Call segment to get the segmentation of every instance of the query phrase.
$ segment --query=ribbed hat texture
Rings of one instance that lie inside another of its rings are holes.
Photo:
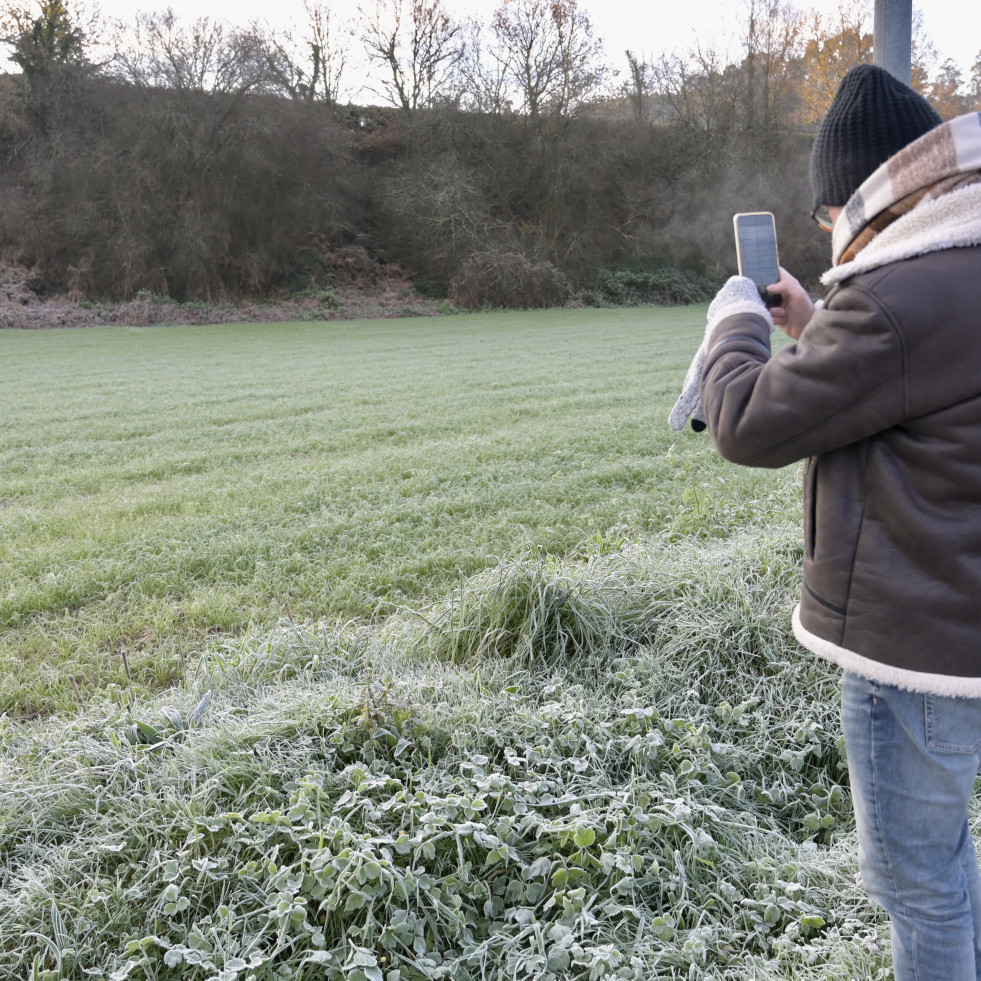
[[[941,118],[925,99],[879,66],[861,65],[853,69],[843,78],[827,115],[819,127],[811,157],[810,176],[815,206],[844,206],[857,188],[884,162],[901,149],[941,123]]]

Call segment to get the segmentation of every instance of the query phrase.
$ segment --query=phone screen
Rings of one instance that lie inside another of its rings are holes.
[[[735,214],[734,221],[738,264],[740,274],[753,280],[761,289],[776,282],[780,279],[774,218],[769,212]]]

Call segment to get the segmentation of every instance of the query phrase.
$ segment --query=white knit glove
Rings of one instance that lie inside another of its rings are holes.
[[[693,359],[686,375],[681,393],[669,415],[668,422],[672,430],[681,430],[690,416],[692,429],[697,432],[704,431],[706,424],[700,394],[701,380],[708,351],[708,341],[716,326],[723,320],[733,315],[745,313],[762,315],[773,329],[773,321],[755,283],[747,277],[734,276],[730,278],[717,294],[708,308],[704,338]]]
[[[724,285],[716,295],[708,308],[705,338],[707,340],[716,326],[724,319],[735,314],[745,313],[762,314],[772,327],[772,319],[756,284],[748,277],[732,276]]]
[[[706,424],[700,396],[700,386],[706,358],[706,346],[704,340],[699,347],[687,371],[681,393],[670,413],[668,421],[672,430],[681,430],[690,416],[692,429],[698,433],[706,429]]]

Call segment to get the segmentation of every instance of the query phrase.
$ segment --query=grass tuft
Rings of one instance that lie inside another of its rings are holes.
[[[597,651],[621,651],[636,645],[643,637],[654,610],[636,604],[636,599],[615,570],[598,575],[590,564],[567,571],[558,561],[546,558],[519,558],[501,565],[467,581],[448,599],[422,614],[429,624],[423,642],[434,656],[461,663],[476,663],[487,657],[514,658],[527,664],[539,659],[548,665],[564,658],[584,656]]]

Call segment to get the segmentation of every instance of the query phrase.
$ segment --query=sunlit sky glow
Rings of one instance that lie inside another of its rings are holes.
[[[722,49],[732,47],[747,6],[743,0],[579,0],[579,7],[588,14],[596,35],[603,41],[608,63],[619,70],[625,67],[624,50],[657,58],[663,52],[691,50],[696,43]],[[170,6],[181,20],[191,21],[203,15],[221,18],[240,25],[255,20],[275,26],[303,20],[303,0],[206,0],[135,0],[99,0],[103,14],[131,21],[136,11],[160,11]],[[941,59],[952,58],[967,78],[981,48],[981,3],[976,0],[927,0],[913,6],[922,15],[924,36],[936,47]],[[443,0],[447,8],[459,17],[474,15],[486,22],[499,0]],[[803,0],[793,5],[801,9],[827,13],[838,9],[839,0]],[[342,16],[357,17],[358,0],[331,0],[330,7]],[[873,0],[868,1],[869,25],[871,30]]]

